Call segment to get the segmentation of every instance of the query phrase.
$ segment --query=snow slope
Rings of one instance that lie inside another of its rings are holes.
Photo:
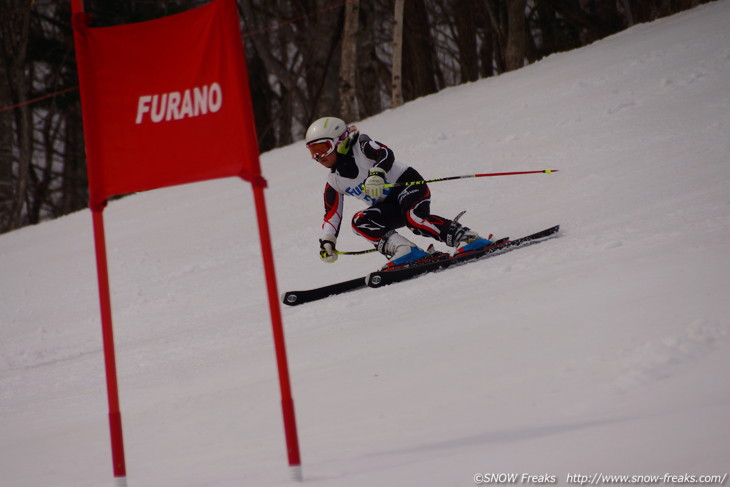
[[[725,0],[635,28],[576,51],[555,55],[520,71],[443,91],[358,123],[361,130],[393,148],[400,159],[417,167],[426,177],[553,168],[559,173],[432,184],[434,212],[450,217],[467,208],[463,221],[479,231],[514,237],[560,223],[561,237],[535,246],[395,286],[363,291],[283,310],[305,479],[311,486],[470,486],[478,473],[546,474],[567,485],[568,474],[725,475],[730,468],[730,96],[730,1]],[[244,182],[230,179],[149,192],[111,203],[105,212],[129,486],[290,486],[274,356],[251,191]],[[90,214],[83,212],[0,236],[0,486],[113,486]],[[383,263],[378,254],[342,258],[334,266],[321,263],[316,255],[324,174],[300,143],[262,155],[280,290],[307,288],[361,275]],[[345,227],[338,246],[345,251],[367,247]],[[359,206],[348,200],[346,222]]]

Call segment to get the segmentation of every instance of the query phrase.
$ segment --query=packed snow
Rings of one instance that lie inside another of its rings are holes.
[[[361,131],[390,146],[401,161],[414,165],[427,178],[490,172],[559,169],[552,174],[462,180],[432,184],[432,212],[450,217],[467,208],[462,222],[482,233],[517,237],[560,223],[558,239],[381,289],[367,289],[283,310],[305,483],[312,486],[468,486],[518,475],[518,485],[543,480],[565,485],[598,475],[659,475],[655,484],[671,483],[670,475],[728,475],[730,458],[730,1],[724,0],[631,29],[578,50],[551,56],[519,71],[446,90],[356,123]],[[252,193],[246,182],[226,179],[153,191],[111,202],[105,212],[128,484],[132,487],[290,486],[274,351]],[[113,486],[91,213],[83,211],[0,237],[0,486]],[[300,143],[261,155],[280,291],[314,287],[365,274],[385,262],[381,255],[342,256],[334,265],[320,262],[317,251],[325,174]],[[337,246],[344,251],[369,248],[345,226]],[[346,203],[345,223],[360,206],[352,197]],[[404,234],[423,246],[432,243],[405,230]]]

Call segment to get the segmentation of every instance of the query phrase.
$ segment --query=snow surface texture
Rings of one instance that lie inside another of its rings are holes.
[[[360,130],[391,146],[402,161],[415,165],[426,177],[554,168],[558,174],[464,180],[432,184],[434,212],[448,217],[468,208],[462,222],[482,232],[515,237],[561,223],[560,238],[484,261],[381,289],[370,289],[283,310],[305,481],[311,486],[470,486],[476,473],[551,474],[564,485],[568,474],[725,474],[730,468],[730,17],[730,1],[722,1],[632,29],[579,50],[552,56],[517,72],[450,89],[358,123]],[[105,211],[129,486],[289,486],[277,375],[252,196],[247,183],[229,179],[154,191],[114,202]],[[113,486],[91,216],[86,211],[0,236],[0,486]],[[262,155],[280,290],[308,288],[363,274],[382,265],[381,255],[344,256],[334,265],[323,264],[317,256],[324,173],[300,143]],[[343,251],[368,247],[345,227],[338,244]],[[360,205],[349,198],[345,222]]]

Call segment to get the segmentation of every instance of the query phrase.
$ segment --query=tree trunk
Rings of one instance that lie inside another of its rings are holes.
[[[460,78],[461,83],[476,81],[479,76],[479,57],[477,51],[477,29],[476,22],[479,5],[470,0],[461,0],[458,4],[454,6],[453,12],[455,28],[457,36],[456,41],[459,54]]]
[[[371,2],[365,2],[360,5],[360,9],[357,75],[358,119],[367,118],[383,111],[383,106],[389,106],[392,79],[391,66],[392,58],[379,56],[378,51],[385,46],[390,47],[392,43],[392,32],[382,29],[382,21],[383,15],[392,15],[391,6],[388,6],[386,13]]]
[[[506,70],[509,71],[523,67],[524,63],[526,46],[526,25],[525,16],[526,0],[510,0],[508,4],[508,26],[507,43],[505,51],[505,58]]]
[[[356,74],[357,62],[357,35],[359,24],[359,0],[356,0],[347,4],[345,14],[345,21],[341,54],[340,77],[340,118],[348,122],[356,121],[359,117],[357,97],[357,78]]]
[[[405,0],[395,0],[395,4],[394,21],[395,19],[394,29],[392,55],[392,93],[391,106],[396,107],[403,104],[402,71],[403,37],[404,14]]]
[[[410,100],[431,94],[446,86],[438,57],[437,43],[434,38],[435,32],[432,28],[425,0],[410,0],[406,2],[404,16],[403,57],[403,100]]]
[[[27,2],[16,1],[7,6],[10,12],[4,15],[0,24],[2,43],[0,47],[10,95],[10,101],[14,104],[21,104],[28,100],[30,81],[30,71],[26,65],[26,53],[29,39],[31,4]],[[29,105],[22,105],[13,109],[16,140],[18,151],[18,163],[12,192],[11,205],[7,221],[7,229],[11,230],[21,226],[23,213],[26,201],[29,174],[32,157],[32,142],[33,130]]]
[[[12,149],[14,145],[13,141],[12,114],[11,110],[0,113],[0,233],[9,230],[9,225],[13,194],[13,170],[14,158]],[[9,97],[6,87],[6,83],[0,83],[0,107],[10,106]]]

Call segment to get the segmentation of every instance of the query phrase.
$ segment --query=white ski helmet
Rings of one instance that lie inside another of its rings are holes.
[[[348,128],[344,121],[338,118],[332,117],[324,117],[317,120],[310,125],[306,133],[305,142],[312,156],[316,160],[320,160],[333,152],[341,142],[347,139],[348,133]]]

